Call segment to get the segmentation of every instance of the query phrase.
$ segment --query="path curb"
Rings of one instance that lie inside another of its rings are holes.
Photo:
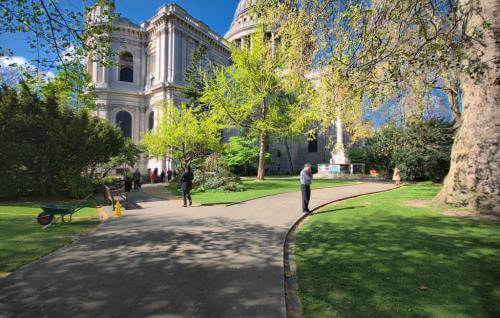
[[[302,215],[296,219],[286,234],[283,247],[283,267],[284,271],[283,280],[284,280],[283,284],[285,299],[285,316],[288,318],[298,318],[302,317],[302,308],[299,296],[298,285],[296,274],[295,251],[295,240],[296,230],[305,219],[324,207],[332,204],[359,197],[374,194],[392,191],[401,188],[399,185],[398,187],[361,194],[349,196],[341,199],[333,200],[327,203],[322,204],[312,209],[311,213]]]
[[[219,204],[228,207],[240,204],[247,203],[247,202],[263,198],[270,197],[278,195],[290,193],[299,192],[298,190],[295,190],[291,191],[265,195],[254,198],[247,199],[242,201],[229,203],[225,204]],[[329,187],[324,187],[312,189],[313,190],[331,189],[332,188],[343,187],[354,186],[359,185],[363,183],[362,181],[353,181],[358,183],[356,183]],[[202,207],[205,204],[201,204]],[[211,206],[208,203],[207,206]]]

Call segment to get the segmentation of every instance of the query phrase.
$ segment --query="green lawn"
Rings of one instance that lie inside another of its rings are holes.
[[[192,191],[192,198],[194,202],[207,205],[216,204],[225,204],[236,203],[269,195],[277,194],[296,191],[300,191],[299,177],[268,177],[263,181],[258,181],[253,178],[243,178],[242,182],[245,186],[245,190],[240,192],[204,192]],[[334,180],[319,179],[313,181],[312,188],[314,189],[340,186],[354,184],[358,182],[333,179]],[[175,182],[166,187],[175,194],[180,195],[179,186]]]
[[[475,317],[500,317],[500,222],[443,216],[440,212],[442,208],[415,202],[409,205],[407,201],[419,199],[432,199],[440,188],[429,184],[406,186],[393,191],[353,199],[327,207],[311,217],[299,229],[296,239],[296,256],[300,294],[305,317]]]
[[[36,221],[36,217],[41,210],[38,208],[32,208],[30,204],[0,204],[0,273],[5,272],[10,272],[23,265],[31,262],[57,249],[74,241],[78,236],[91,230],[99,224],[99,220],[95,208],[85,208],[75,214],[71,224],[51,226],[44,230]]]

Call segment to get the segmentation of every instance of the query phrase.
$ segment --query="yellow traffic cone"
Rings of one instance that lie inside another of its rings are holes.
[[[121,209],[121,205],[119,201],[117,201],[115,205],[114,216],[116,218],[120,218],[122,216]]]

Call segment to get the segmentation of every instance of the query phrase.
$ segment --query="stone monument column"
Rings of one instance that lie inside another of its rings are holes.
[[[331,153],[332,157],[330,160],[330,164],[349,164],[349,160],[345,150],[343,139],[343,128],[341,119],[340,115],[338,115],[336,121],[336,144],[334,149]]]

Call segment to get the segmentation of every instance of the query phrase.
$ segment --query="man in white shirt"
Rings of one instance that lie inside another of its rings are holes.
[[[302,209],[303,213],[310,213],[309,206],[311,191],[310,185],[311,185],[313,177],[312,172],[312,168],[310,163],[305,163],[304,167],[300,173],[301,192],[302,198]]]

